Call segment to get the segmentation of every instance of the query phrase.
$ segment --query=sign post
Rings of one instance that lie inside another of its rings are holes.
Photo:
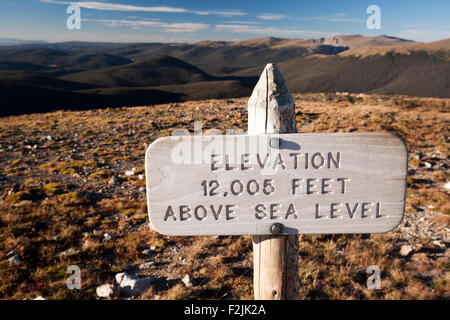
[[[283,224],[273,224],[270,231],[275,235],[253,235],[254,296],[255,300],[298,300],[299,285],[298,272],[298,235],[281,236]],[[254,135],[272,133],[296,133],[295,102],[281,73],[274,64],[267,64],[248,102],[248,134]]]
[[[296,133],[294,102],[284,79],[275,65],[268,63],[249,101],[248,134],[224,135],[191,135],[163,137],[153,142],[146,151],[145,165],[148,208],[151,227],[164,235],[253,235],[254,285],[254,299],[298,299],[298,234],[373,233],[387,232],[399,225],[404,215],[407,168],[407,151],[403,140],[391,133]]]

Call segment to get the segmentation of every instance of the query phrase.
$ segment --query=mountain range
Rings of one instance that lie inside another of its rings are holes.
[[[194,43],[110,43],[68,42],[56,43],[16,41],[0,39],[0,116],[36,112],[44,112],[57,109],[85,109],[89,108],[142,105],[214,98],[235,98],[249,95],[266,63],[277,63],[292,92],[334,92],[338,91],[450,98],[450,39],[427,43],[421,43],[389,36],[336,35],[331,37],[315,39],[301,39],[261,38],[238,41],[205,41]]]

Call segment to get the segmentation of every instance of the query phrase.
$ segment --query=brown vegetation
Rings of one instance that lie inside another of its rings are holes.
[[[125,270],[134,274],[155,276],[157,280],[139,299],[252,299],[252,249],[250,236],[192,237],[166,237],[149,229],[143,176],[144,154],[147,146],[158,137],[170,135],[175,129],[189,129],[192,133],[194,120],[202,120],[204,129],[218,129],[224,133],[227,128],[247,128],[247,98],[229,100],[211,100],[130,108],[112,108],[78,112],[60,111],[54,113],[17,116],[0,119],[0,298],[15,299],[32,299],[41,295],[48,299],[96,299],[95,288],[104,283],[114,283],[114,275]],[[405,139],[409,150],[409,169],[406,218],[402,226],[387,234],[373,235],[305,235],[299,237],[300,299],[449,299],[449,253],[450,223],[449,191],[443,187],[448,181],[450,100],[342,93],[338,94],[295,94],[298,132],[394,131]],[[382,271],[381,290],[370,290],[366,288],[367,266],[378,265]],[[67,268],[71,265],[79,265],[82,277],[81,290],[70,290],[66,288]],[[410,243],[415,248],[409,256],[399,255],[400,246]],[[187,287],[180,281],[188,273],[192,280],[192,286]],[[148,269],[139,270],[139,264],[150,261],[156,263]],[[419,223],[409,236],[406,222]],[[14,264],[8,260],[13,255],[20,257],[20,263]],[[107,240],[106,233],[113,237]]]

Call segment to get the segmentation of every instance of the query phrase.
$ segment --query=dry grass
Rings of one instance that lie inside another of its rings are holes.
[[[192,132],[194,120],[203,120],[204,129],[217,129],[224,133],[227,128],[247,128],[246,99],[214,100],[145,107],[110,109],[75,112],[63,111],[45,114],[0,118],[0,297],[10,299],[32,299],[39,295],[54,299],[92,299],[96,297],[95,288],[104,283],[113,283],[115,274],[124,270],[141,275],[153,275],[159,280],[138,299],[252,299],[252,254],[251,237],[167,237],[149,230],[145,197],[145,181],[138,177],[142,174],[145,149],[156,138],[169,135],[176,129],[188,129]],[[298,132],[394,131],[405,139],[410,153],[407,204],[407,216],[425,209],[436,213],[431,221],[442,228],[449,226],[449,193],[442,187],[449,180],[448,165],[448,148],[450,100],[391,96],[331,94],[296,94]],[[398,234],[392,232],[382,235],[361,236],[355,235],[299,236],[299,273],[301,282],[300,299],[449,299],[449,257],[436,254],[430,239],[422,239],[422,249],[406,258],[399,256]],[[65,283],[67,266],[76,264],[82,269],[82,290],[68,290]],[[366,289],[367,266],[377,264],[382,272],[382,287],[379,291]],[[23,261],[18,265],[11,265],[6,254],[14,249]],[[154,267],[144,271],[137,269],[140,263],[155,261]],[[187,273],[194,285],[187,287],[180,281]],[[128,176],[123,173],[133,168],[136,174]],[[112,234],[112,241],[105,240],[104,233]],[[433,168],[424,167],[425,162],[433,163]],[[114,175],[118,182],[108,183]]]

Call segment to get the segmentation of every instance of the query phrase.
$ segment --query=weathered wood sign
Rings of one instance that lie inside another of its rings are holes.
[[[174,136],[161,138],[152,143],[147,150],[145,163],[148,207],[151,226],[160,233],[167,235],[237,235],[359,233],[379,233],[393,230],[401,221],[404,213],[407,167],[407,148],[399,137],[389,133],[326,133],[304,134],[284,134],[205,136]]]

